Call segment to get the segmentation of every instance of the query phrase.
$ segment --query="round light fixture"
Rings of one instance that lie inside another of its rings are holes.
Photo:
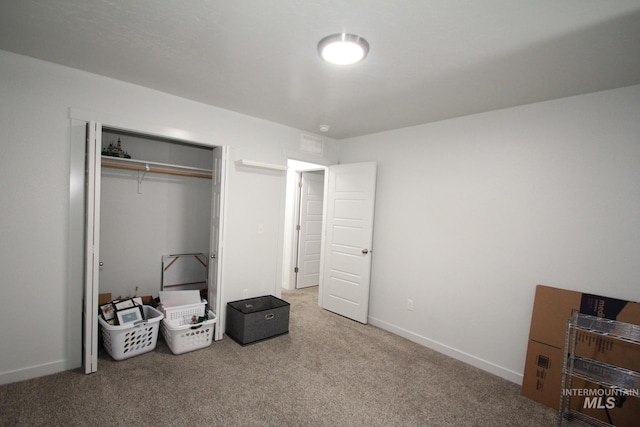
[[[358,62],[362,60],[367,56],[369,49],[369,43],[363,38],[356,35],[343,33],[328,36],[322,39],[318,44],[318,51],[320,55],[325,61],[338,65],[350,65]]]

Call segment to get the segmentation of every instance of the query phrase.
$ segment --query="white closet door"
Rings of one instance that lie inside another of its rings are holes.
[[[224,200],[226,181],[226,169],[228,154],[228,147],[216,147],[213,151],[212,184],[211,231],[210,232],[210,253],[208,279],[208,299],[210,307],[213,309],[217,317],[217,326],[215,334],[215,340],[219,340],[223,338],[224,323],[222,305],[223,298],[222,293],[222,271],[221,267],[223,252],[223,238]]]
[[[85,279],[84,312],[83,320],[84,326],[83,357],[84,373],[92,373],[97,371],[98,353],[98,314],[99,274],[100,203],[101,151],[102,127],[98,122],[91,121],[87,123],[86,158],[86,203],[85,256]]]

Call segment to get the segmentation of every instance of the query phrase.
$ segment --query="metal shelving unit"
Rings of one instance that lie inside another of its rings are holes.
[[[567,322],[563,371],[559,410],[559,426],[612,426],[613,424],[601,421],[583,413],[571,409],[571,393],[565,393],[565,390],[572,390],[573,378],[579,378],[598,385],[606,396],[616,395],[623,395],[632,398],[640,397],[634,392],[640,389],[640,373],[620,367],[577,355],[576,346],[578,331],[582,331],[637,345],[640,353],[640,326],[592,316],[575,312]]]

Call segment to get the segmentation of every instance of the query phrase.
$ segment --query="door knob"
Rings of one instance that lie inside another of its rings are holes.
[[[216,259],[216,254],[212,254],[211,257],[212,259]]]
[[[366,255],[367,254],[369,253],[369,250],[365,248],[365,249],[362,250],[362,253]]]
[[[99,262],[99,266],[101,267],[104,266],[104,262]]]

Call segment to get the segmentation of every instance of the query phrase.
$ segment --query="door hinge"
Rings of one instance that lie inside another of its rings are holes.
[[[303,188],[303,183],[301,180],[298,184],[299,188]]]
[[[299,268],[297,267],[295,267],[294,270],[295,273],[298,273],[299,272]]]
[[[301,230],[301,226],[300,225],[296,225],[296,230],[299,231]]]

